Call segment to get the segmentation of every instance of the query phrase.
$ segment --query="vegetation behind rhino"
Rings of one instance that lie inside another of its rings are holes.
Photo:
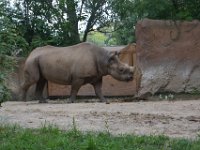
[[[77,93],[81,86],[88,83],[92,84],[95,90],[96,95],[100,98],[100,101],[107,101],[102,94],[101,87],[102,89],[102,77],[106,75],[110,75],[116,79],[122,81],[129,81],[133,80],[134,67],[131,67],[119,61],[117,52],[110,52],[104,49],[89,43],[82,43],[73,46],[65,47],[56,47],[50,46],[40,47],[33,50],[27,59],[25,63],[24,70],[24,81],[21,87],[22,94],[21,96],[22,100],[26,100],[26,94],[29,87],[35,83],[36,83],[36,98],[39,99],[39,102],[46,102],[42,96],[42,92],[45,84],[48,80],[60,84],[71,85],[71,92],[70,99],[72,103],[76,98]]]

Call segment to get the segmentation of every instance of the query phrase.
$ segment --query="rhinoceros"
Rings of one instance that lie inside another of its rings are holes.
[[[46,46],[37,48],[31,52],[27,59],[25,63],[24,70],[24,80],[21,86],[21,99],[26,101],[26,95],[28,88],[32,85],[36,83],[36,98],[42,103],[46,102],[45,98],[42,97],[42,92],[45,85],[47,81],[65,85],[71,85],[70,102],[73,103],[76,98],[77,93],[81,86],[88,83],[93,85],[96,94],[99,98],[101,102],[108,102],[102,94],[102,77],[106,75],[110,75],[114,78],[121,81],[129,81],[133,80],[134,68],[123,63],[119,60],[117,52],[111,52],[104,49],[93,44],[84,42],[76,45],[66,47],[62,47]]]

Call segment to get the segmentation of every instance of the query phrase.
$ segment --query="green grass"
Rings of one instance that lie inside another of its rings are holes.
[[[15,126],[5,125],[0,125],[0,150],[200,150],[200,139],[193,140],[179,139],[173,139],[168,137],[162,136],[144,136],[128,135],[124,135],[114,136],[108,133],[80,132],[76,127],[69,131],[65,131],[61,130],[55,126],[51,125],[43,125],[43,127],[39,129],[25,129],[20,127],[16,125]]]

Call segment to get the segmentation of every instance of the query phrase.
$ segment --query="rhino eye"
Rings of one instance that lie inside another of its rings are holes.
[[[123,73],[124,69],[123,71],[123,68],[119,68],[119,72],[122,73]]]

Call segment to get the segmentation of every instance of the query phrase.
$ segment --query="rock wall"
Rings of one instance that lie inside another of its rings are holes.
[[[136,26],[136,36],[137,40],[136,44],[137,56],[137,63],[142,72],[142,78],[138,95],[141,96],[149,93],[153,94],[157,92],[173,92],[177,93],[184,92],[191,93],[196,91],[200,91],[200,22],[195,20],[191,22],[171,21],[165,21],[145,19],[138,22]]]

